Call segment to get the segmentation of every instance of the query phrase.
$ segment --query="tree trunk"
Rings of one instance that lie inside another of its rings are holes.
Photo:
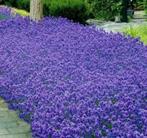
[[[30,18],[35,21],[36,21],[40,20],[43,16],[43,5],[42,0],[31,0],[30,3],[31,1],[30,6]]]

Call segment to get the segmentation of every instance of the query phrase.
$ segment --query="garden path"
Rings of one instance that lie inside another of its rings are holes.
[[[144,11],[135,11],[133,18],[129,23],[124,23],[108,22],[100,22],[96,20],[94,20],[90,21],[90,24],[95,24],[98,29],[103,29],[108,32],[124,32],[122,31],[126,28],[140,25],[147,24],[147,16],[144,15]]]
[[[14,111],[12,111],[8,109],[8,105],[3,101],[5,100],[0,99],[0,138],[31,138],[31,134],[30,127],[27,123],[20,119],[19,118],[16,112]]]

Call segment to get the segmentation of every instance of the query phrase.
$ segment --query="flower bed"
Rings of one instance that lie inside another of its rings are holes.
[[[44,19],[37,24],[26,18],[24,19],[19,17],[9,20],[0,22],[0,96],[2,97],[8,102],[11,109],[20,111],[20,117],[22,118],[31,124],[32,131],[35,138],[88,138],[92,137],[99,138],[103,137],[114,138],[118,137],[135,138],[144,138],[147,134],[146,100],[147,82],[147,48],[137,39],[133,39],[130,37],[125,37],[120,34],[107,33],[103,31],[97,31],[92,28],[82,26],[82,25],[72,23],[64,19],[48,18]]]
[[[0,6],[0,20],[4,19],[8,19],[11,18],[11,9],[4,6]]]

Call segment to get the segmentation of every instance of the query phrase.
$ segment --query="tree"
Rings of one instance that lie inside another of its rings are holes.
[[[43,4],[42,0],[31,0],[30,3],[30,18],[35,21],[37,21],[41,19],[43,15]]]

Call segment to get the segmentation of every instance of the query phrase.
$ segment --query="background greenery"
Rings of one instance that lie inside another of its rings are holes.
[[[112,20],[114,20],[114,17],[118,15],[119,15],[121,8],[121,0],[89,0],[87,1],[91,4],[92,8],[92,11],[94,15],[97,19]]]
[[[55,16],[60,16],[65,17],[72,20],[76,22],[85,23],[87,19],[92,18],[93,18],[93,14],[91,9],[91,5],[89,4],[87,0],[43,0],[44,7],[43,12],[44,10],[44,15],[46,16],[50,15]],[[29,11],[30,4],[30,0],[6,0],[1,3],[10,6],[12,6],[17,8],[24,9],[27,11]]]
[[[120,13],[122,7],[121,2],[122,4],[122,0],[43,0],[44,8],[44,15],[46,16],[50,15],[55,16],[59,16],[66,17],[73,20],[74,21],[82,23],[86,23],[84,22],[89,18],[93,18],[107,20],[114,20],[115,16],[118,16]],[[31,0],[3,0],[3,3],[1,4],[4,4],[29,11],[30,1]],[[147,13],[147,0],[134,0],[135,8],[139,10],[143,10],[145,8]]]
[[[144,0],[144,6],[145,12],[147,15],[147,0]]]
[[[89,7],[90,5],[86,2],[88,1],[82,0],[51,0],[50,3],[46,4],[45,2],[46,8],[48,5],[48,10],[50,15],[55,16],[60,16],[65,17],[74,21],[82,23],[86,23],[85,22],[88,18],[92,17],[91,11],[88,9],[90,9]]]

